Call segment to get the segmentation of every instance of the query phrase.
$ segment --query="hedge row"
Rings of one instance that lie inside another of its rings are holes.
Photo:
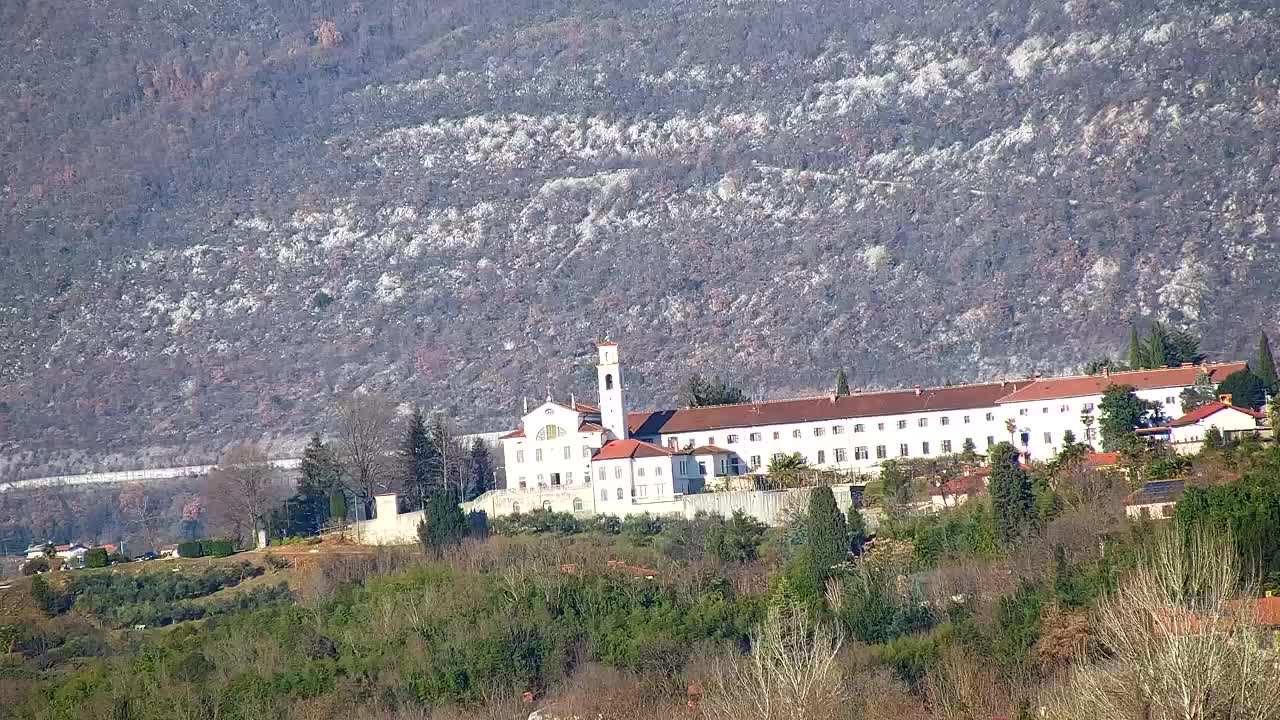
[[[236,549],[233,541],[226,539],[206,539],[179,543],[177,549],[179,557],[186,558],[195,558],[208,556],[217,557],[226,557],[235,553]]]

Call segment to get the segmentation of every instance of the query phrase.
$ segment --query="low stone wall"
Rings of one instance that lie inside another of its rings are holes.
[[[767,525],[778,526],[784,523],[790,507],[802,512],[807,508],[811,487],[770,491],[748,490],[694,494],[663,501],[638,502],[630,506],[629,514],[678,515],[691,518],[700,512],[725,516],[741,511]],[[464,512],[480,510],[492,517],[511,515],[514,502],[524,511],[541,508],[546,501],[552,510],[559,512],[574,512],[574,498],[584,501],[581,506],[591,508],[588,487],[524,492],[494,491],[462,505]],[[372,545],[416,543],[417,527],[423,516],[421,511],[397,514],[395,495],[384,495],[376,498],[377,518],[352,524],[349,535],[358,542]],[[846,513],[853,501],[852,485],[831,485],[837,504]],[[878,523],[878,513],[866,512],[868,524],[873,531]],[[574,513],[588,517],[594,513],[588,510]]]

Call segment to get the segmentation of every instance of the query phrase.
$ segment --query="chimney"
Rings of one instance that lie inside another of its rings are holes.
[[[915,391],[915,395],[920,396],[922,393],[922,389],[920,385],[915,385],[914,388]]]
[[[1104,365],[1102,374],[1104,378],[1109,378],[1110,376],[1110,370],[1109,366]]]
[[[570,403],[571,407],[575,409],[577,408],[575,393],[571,392]]]
[[[1219,401],[1226,405],[1233,405],[1233,395],[1229,393],[1218,395]]]
[[[1188,368],[1193,367],[1193,363],[1189,362],[1183,362],[1181,365],[1182,368]]]
[[[833,392],[829,395],[829,399],[832,404],[835,404],[837,399],[837,394]]]
[[[1041,372],[1038,371],[1034,373],[1033,377],[1036,381],[1037,380],[1041,379],[1042,375]]]

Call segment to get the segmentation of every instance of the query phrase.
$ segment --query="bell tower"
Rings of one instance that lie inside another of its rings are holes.
[[[599,399],[602,425],[620,440],[628,439],[623,388],[623,381],[618,345],[608,340],[597,344],[598,356],[597,366]]]

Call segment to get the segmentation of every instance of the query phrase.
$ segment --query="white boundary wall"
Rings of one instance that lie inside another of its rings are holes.
[[[654,515],[680,515],[691,518],[700,512],[728,517],[739,510],[769,526],[782,525],[789,507],[795,507],[801,510],[807,508],[811,487],[783,490],[761,491],[757,490],[692,494],[665,501],[635,502],[624,515],[648,513]],[[353,523],[350,527],[350,534],[358,543],[372,545],[409,544],[417,542],[417,526],[424,516],[421,511],[396,514],[397,500],[396,495],[381,495],[376,498],[377,518]],[[484,510],[491,518],[511,514],[509,500],[504,507],[500,499],[502,491],[493,491],[462,505],[463,511]],[[577,494],[573,489],[541,494],[537,496],[551,501],[551,495],[557,496],[551,508],[558,512],[573,512],[562,506]],[[846,513],[852,503],[851,484],[831,485],[838,506]],[[873,530],[879,517],[873,512],[866,512],[868,523]],[[596,513],[586,511],[573,514],[588,518]],[[522,498],[531,497],[527,492],[518,494]]]

